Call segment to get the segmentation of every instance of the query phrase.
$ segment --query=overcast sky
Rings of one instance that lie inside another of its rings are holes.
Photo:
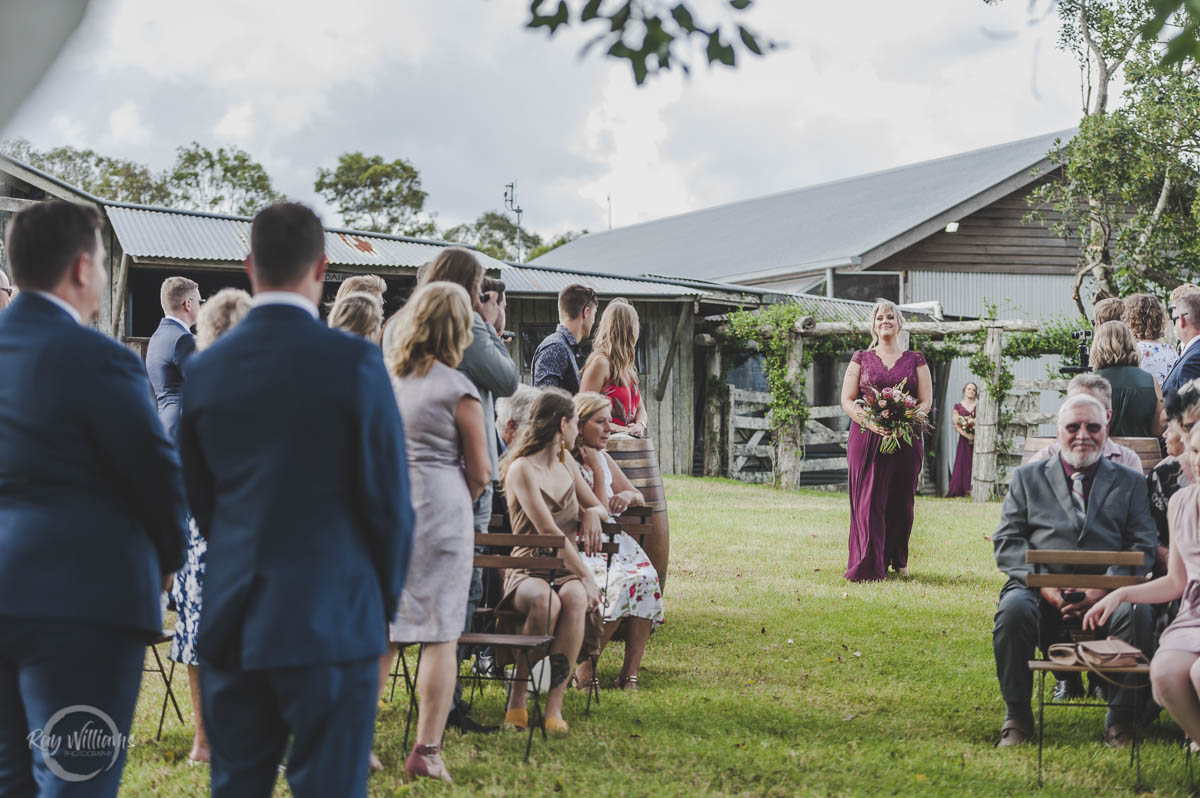
[[[1068,128],[1079,122],[1079,72],[1072,57],[1055,51],[1056,20],[1031,26],[1027,0],[1008,0],[997,8],[976,0],[862,0],[854,4],[759,0],[747,19],[788,48],[744,63],[737,70],[698,68],[690,80],[671,73],[636,89],[626,65],[592,54],[580,61],[578,34],[555,37],[524,29],[529,0],[309,0],[167,3],[156,0],[92,0],[92,10],[53,70],[3,133],[29,138],[39,149],[66,143],[166,168],[179,144],[238,145],[265,164],[280,191],[321,208],[328,224],[339,221],[311,191],[315,171],[348,150],[406,158],[418,168],[441,227],[502,207],[504,185],[515,179],[526,226],[550,237],[568,229],[605,229],[610,194],[614,227]],[[720,8],[718,0],[695,0],[695,8]]]

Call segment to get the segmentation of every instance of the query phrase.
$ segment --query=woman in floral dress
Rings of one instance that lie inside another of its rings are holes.
[[[600,592],[604,626],[600,646],[601,652],[623,621],[626,625],[626,642],[624,663],[616,687],[636,691],[640,666],[651,631],[665,619],[659,577],[644,550],[628,535],[622,532],[613,538],[620,550],[610,558],[602,552],[583,558]],[[586,480],[599,500],[615,518],[632,505],[644,505],[644,499],[604,450],[611,432],[609,398],[599,393],[581,392],[573,398],[579,417],[579,438],[573,452]],[[577,685],[585,686],[595,678],[590,662],[582,662],[577,670]]]

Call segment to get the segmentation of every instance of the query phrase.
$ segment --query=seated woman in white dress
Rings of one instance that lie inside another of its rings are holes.
[[[626,639],[624,663],[616,687],[636,691],[640,666],[652,629],[664,621],[662,594],[658,575],[645,551],[628,535],[622,532],[614,538],[620,549],[611,559],[602,552],[583,556],[600,594],[604,625],[600,648],[601,652],[624,620]],[[644,499],[605,450],[611,432],[609,398],[594,392],[582,392],[573,397],[579,418],[579,434],[573,453],[596,497],[615,518],[630,506],[645,505]],[[577,686],[585,687],[595,678],[590,661],[584,661],[577,670]]]

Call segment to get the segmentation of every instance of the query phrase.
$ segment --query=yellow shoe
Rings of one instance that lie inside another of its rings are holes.
[[[569,731],[569,725],[560,717],[547,716],[544,721],[545,729],[549,732],[566,735]]]
[[[528,719],[527,710],[523,708],[521,709],[511,709],[506,711],[505,717],[503,723],[502,728],[506,730],[523,730],[528,728]]]

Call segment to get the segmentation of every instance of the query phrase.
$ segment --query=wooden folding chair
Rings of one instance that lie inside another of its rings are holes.
[[[1028,588],[1046,588],[1111,589],[1144,583],[1150,576],[1113,575],[1094,573],[1051,573],[1041,569],[1046,566],[1080,566],[1093,568],[1124,567],[1140,567],[1145,565],[1144,553],[1135,551],[1047,550],[1027,550],[1026,561],[1036,569],[1026,577]],[[1045,659],[1035,659],[1027,662],[1031,672],[1038,674],[1038,731],[1038,786],[1042,787],[1044,724],[1044,707],[1051,706],[1086,708],[1108,708],[1108,703],[1046,702],[1044,698],[1045,677],[1048,672],[1093,672],[1107,678],[1112,674],[1145,676],[1146,683],[1130,685],[1136,693],[1149,684],[1149,665],[1117,668],[1101,668],[1082,666],[1064,666]],[[1140,751],[1136,719],[1133,725],[1130,765],[1136,767],[1136,791],[1141,788]],[[1069,629],[1074,641],[1094,639],[1095,635],[1084,632],[1081,627]]]
[[[503,682],[514,690],[519,682],[533,693],[533,714],[530,718],[525,760],[529,758],[535,729],[540,727],[545,740],[546,734],[541,705],[541,696],[537,681],[533,679],[532,665],[547,653],[555,637],[551,632],[548,603],[544,635],[532,635],[501,633],[496,631],[466,633],[459,638],[459,644],[475,650],[489,647],[510,652],[515,662],[523,665],[529,676],[518,680],[515,669],[511,677],[505,674],[494,677],[486,677],[478,673],[474,674],[476,686],[485,678]],[[550,574],[549,585],[553,589],[556,577],[568,571],[560,553],[566,544],[565,537],[549,535],[526,535],[490,533],[475,535],[475,545],[495,548],[532,547],[557,551],[557,556],[513,556],[509,554],[475,554],[473,567],[488,569],[512,569],[536,571]],[[493,606],[480,608],[496,623],[503,617],[525,620],[524,616],[512,611],[500,610]]]
[[[181,724],[186,724],[173,692],[172,685],[173,674],[175,669],[175,661],[171,659],[169,669],[164,667],[163,661],[158,651],[158,645],[173,643],[174,631],[164,631],[150,642],[147,646],[153,657],[155,663],[154,667],[143,667],[143,673],[158,673],[162,680],[165,691],[156,734],[156,741],[161,739],[168,703],[172,706]]]

